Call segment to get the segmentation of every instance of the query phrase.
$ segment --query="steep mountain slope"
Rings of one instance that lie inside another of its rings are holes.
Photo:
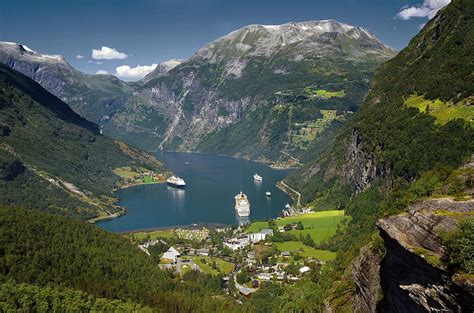
[[[222,311],[224,306],[232,312],[233,302],[220,293],[220,279],[196,274],[175,278],[168,272],[162,271],[154,261],[124,237],[104,231],[95,226],[67,218],[41,212],[17,208],[8,208],[0,207],[0,256],[0,294],[9,296],[0,300],[0,308],[3,310],[21,307],[26,311],[31,311],[35,302],[43,307],[42,311],[50,311],[52,307],[63,305],[69,309],[87,311],[87,306],[96,307],[100,311],[142,311],[140,304],[153,307],[153,311],[166,312],[209,312]],[[24,295],[38,295],[25,302]],[[21,289],[26,293],[22,296],[18,294]],[[213,287],[216,279],[218,288]]]
[[[96,123],[101,124],[107,121],[131,94],[133,90],[131,86],[115,77],[110,75],[88,75],[76,70],[66,62],[64,58],[58,55],[49,55],[39,53],[21,44],[6,42],[0,42],[0,63],[3,63],[12,68],[33,79],[50,92],[68,104],[78,113],[82,116]]]
[[[114,169],[126,166],[136,168],[143,168],[158,172],[164,171],[160,163],[152,156],[118,142],[113,141],[99,134],[97,125],[85,120],[73,111],[63,102],[45,90],[29,78],[5,66],[0,64],[0,183],[1,189],[0,204],[18,205],[86,218],[118,211],[114,204],[112,190],[122,184],[122,178],[113,173]]]
[[[416,178],[423,172],[441,164],[457,167],[472,153],[472,124],[474,115],[472,103],[474,91],[473,76],[474,78],[473,20],[469,15],[473,6],[459,0],[430,21],[424,28],[410,43],[408,47],[378,69],[374,78],[372,90],[368,95],[361,109],[337,141],[336,146],[332,151],[311,162],[300,172],[287,181],[308,195],[306,201],[315,196],[315,191],[322,190],[321,186],[335,179],[344,184],[351,185],[355,191],[361,192],[373,185],[378,178],[391,177],[399,177],[409,180]],[[302,186],[311,180],[321,185]],[[296,177],[305,177],[301,181]]]
[[[164,76],[170,71],[174,68],[183,63],[186,60],[178,59],[170,59],[172,60],[165,61],[158,64],[155,70],[154,70],[143,78],[140,82],[145,83],[153,79],[158,78]]]
[[[350,111],[355,111],[368,88],[368,83],[376,66],[394,55],[394,51],[380,43],[374,36],[364,29],[329,20],[286,24],[277,26],[251,25],[233,32],[205,46],[190,59],[175,67],[164,76],[146,80],[143,86],[135,91],[133,98],[113,118],[105,127],[105,131],[118,134],[119,138],[143,148],[154,150],[158,148],[215,152],[252,158],[276,160],[281,157],[280,151],[297,154],[306,149],[309,143],[332,124],[350,118]]]
[[[403,226],[420,233],[423,248],[428,250],[429,238],[434,234],[443,215],[454,215],[462,219],[472,217],[472,166],[464,165],[474,153],[474,108],[472,104],[474,93],[474,2],[465,0],[455,0],[436,15],[410,43],[408,47],[380,67],[375,74],[372,87],[361,108],[339,137],[328,141],[328,146],[302,169],[287,179],[287,183],[303,193],[303,202],[312,204],[316,209],[343,208],[352,218],[347,227],[325,244],[325,248],[339,250],[334,269],[339,281],[330,288],[326,305],[336,311],[352,310],[359,311],[415,311],[448,308],[465,308],[464,295],[455,290],[460,286],[451,286],[453,271],[439,271],[429,264],[429,255],[423,252],[421,257],[414,250],[398,249],[411,234]],[[399,216],[403,220],[408,216],[410,222],[402,225],[398,242],[391,234],[387,235],[387,224],[397,228],[395,219],[390,218],[381,224],[382,241],[377,235],[376,223],[379,218],[403,212],[414,202],[431,197],[450,197],[447,201],[462,200],[457,206],[468,208],[462,212],[452,211],[438,203],[434,210],[412,210]],[[403,269],[414,272],[399,272],[401,263],[406,265]],[[360,248],[372,240],[373,247],[367,246],[359,252]],[[393,306],[393,298],[400,300],[398,307]],[[463,292],[470,292],[472,287],[466,286]],[[472,250],[472,241],[465,247]],[[380,302],[383,296],[392,297]]]

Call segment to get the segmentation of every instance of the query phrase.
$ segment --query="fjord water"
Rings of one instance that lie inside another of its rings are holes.
[[[262,164],[246,160],[214,155],[172,152],[165,152],[157,155],[167,167],[186,181],[187,185],[185,190],[172,188],[164,184],[141,185],[120,190],[116,193],[120,200],[119,204],[127,209],[127,214],[115,219],[99,222],[98,226],[111,231],[120,232],[167,227],[197,223],[206,224],[235,224],[250,221],[277,217],[287,202],[292,200],[275,186],[276,182],[281,180],[290,172],[286,170],[276,170]],[[234,197],[240,190],[248,196],[251,206],[251,214],[249,218],[241,218],[236,215]],[[263,181],[258,183],[253,180],[253,173],[257,173],[263,177]],[[272,193],[271,198],[265,195],[266,190]]]

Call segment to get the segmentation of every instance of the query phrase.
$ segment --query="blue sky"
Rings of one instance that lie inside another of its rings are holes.
[[[102,70],[115,73],[117,66],[127,65],[133,68],[138,65],[149,65],[174,58],[187,58],[205,44],[240,27],[250,24],[279,24],[291,21],[299,21],[323,19],[333,19],[353,25],[367,28],[385,43],[397,49],[403,48],[435,11],[450,0],[0,0],[0,40],[22,43],[39,52],[62,55],[75,67],[90,74]],[[92,58],[92,49],[100,50],[103,45],[117,51],[96,51],[96,59]],[[99,59],[103,57],[111,57],[116,59]],[[77,54],[85,58],[78,59]],[[403,8],[403,13],[396,17]]]

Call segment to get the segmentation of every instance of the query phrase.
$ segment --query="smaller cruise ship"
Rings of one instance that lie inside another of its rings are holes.
[[[177,188],[185,188],[186,184],[184,180],[182,178],[172,175],[174,176],[169,177],[166,182],[169,186]]]
[[[254,176],[253,176],[255,181],[260,182],[264,179],[259,175],[256,173],[255,172]]]
[[[246,217],[250,215],[250,204],[246,195],[241,192],[235,196],[235,209],[240,217]]]

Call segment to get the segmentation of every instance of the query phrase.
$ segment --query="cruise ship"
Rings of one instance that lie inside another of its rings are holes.
[[[254,176],[253,176],[255,181],[260,182],[264,179],[259,175],[256,173],[255,172]]]
[[[246,217],[250,215],[250,204],[246,195],[241,192],[235,196],[235,208],[237,212],[240,217]]]
[[[173,175],[174,176],[169,177],[166,182],[167,182],[168,185],[177,188],[184,188],[186,185],[185,181],[181,178]]]

